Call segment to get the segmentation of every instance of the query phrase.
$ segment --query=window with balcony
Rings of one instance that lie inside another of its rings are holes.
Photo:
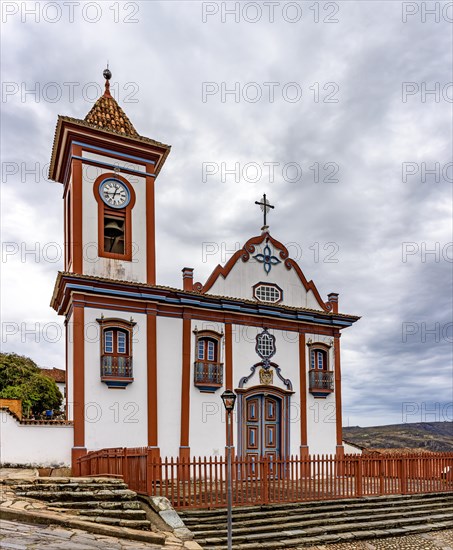
[[[108,319],[102,318],[97,320],[101,327],[101,350],[100,371],[101,381],[105,383],[110,388],[124,388],[133,381],[132,331],[135,324],[132,320],[130,322],[120,319]]]
[[[196,350],[194,368],[194,384],[202,392],[213,393],[223,385],[223,364],[220,360],[221,350],[221,340],[224,335],[211,331],[195,331],[196,341]]]
[[[310,358],[309,381],[309,392],[315,397],[319,397],[324,398],[334,391],[334,372],[329,369],[329,352],[330,346],[323,344],[312,344],[310,347]]]

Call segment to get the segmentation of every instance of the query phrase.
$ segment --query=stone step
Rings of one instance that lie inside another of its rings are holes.
[[[43,492],[50,492],[54,491],[63,492],[67,491],[70,492],[74,491],[79,492],[89,492],[103,490],[117,491],[118,490],[124,490],[128,488],[125,483],[118,483],[114,484],[106,483],[105,484],[89,483],[79,484],[75,482],[73,483],[49,483],[51,482],[43,484],[19,484],[15,486],[15,491],[20,491],[25,493],[30,491],[34,492],[38,491]]]
[[[320,511],[306,511],[301,507],[299,513],[295,512],[290,514],[281,514],[271,516],[264,512],[256,512],[254,519],[250,519],[250,516],[242,517],[233,511],[233,525],[252,527],[267,526],[271,518],[273,524],[292,522],[319,521],[321,517],[323,521],[329,519],[335,521],[344,517],[355,517],[359,516],[376,517],[384,515],[401,514],[401,511],[394,507],[388,508],[382,507],[374,508],[369,506],[364,508],[349,509],[346,507],[338,510]],[[227,518],[225,513],[222,518],[218,518],[215,522],[202,521],[198,518],[184,517],[185,524],[191,529],[196,531],[200,529],[211,530],[215,530],[226,528],[226,522]],[[451,509],[453,505],[453,498],[449,502],[406,505],[404,510],[411,514],[415,513],[422,514],[426,512],[430,512],[441,511],[447,508]]]
[[[5,485],[35,485],[58,484],[78,483],[78,485],[87,484],[93,484],[100,485],[109,484],[113,485],[118,484],[124,484],[124,481],[122,477],[41,477],[25,478],[21,477],[19,478],[10,477],[2,479],[1,483]]]
[[[125,519],[117,518],[111,518],[103,516],[83,516],[82,515],[78,516],[78,520],[88,521],[101,524],[122,527],[127,527],[132,529],[149,530],[151,529],[150,521],[146,520]]]
[[[76,502],[68,501],[52,502],[50,508],[71,510],[76,509],[87,509],[98,508],[114,510],[118,510],[122,509],[127,510],[141,510],[140,501],[132,500],[130,501],[118,501],[120,502],[112,501],[74,501]]]
[[[444,523],[433,523],[428,526],[426,525],[413,526],[404,528],[396,528],[384,530],[376,529],[372,531],[353,531],[343,534],[327,535],[290,539],[283,538],[279,541],[267,542],[250,542],[234,544],[234,550],[274,550],[285,548],[288,550],[297,550],[309,546],[337,543],[344,543],[359,540],[363,540],[398,536],[428,532],[451,528],[451,525]],[[203,546],[203,550],[225,550],[225,544],[221,545],[211,545]]]
[[[294,547],[300,544],[305,544],[310,537],[317,538],[322,538],[322,542],[341,540],[341,534],[360,533],[366,538],[367,533],[371,533],[375,536],[376,531],[387,532],[394,530],[413,531],[423,526],[425,530],[430,530],[433,524],[453,525],[453,514],[437,514],[429,516],[417,516],[410,518],[401,517],[397,519],[387,519],[374,522],[370,521],[360,522],[351,521],[327,526],[310,527],[306,528],[279,529],[264,533],[249,529],[247,534],[238,535],[233,532],[233,540],[236,549],[241,547],[236,545],[245,544],[252,541],[256,544],[265,542],[270,543],[265,548],[275,548]],[[223,548],[226,542],[226,536],[219,532],[216,537],[199,538],[195,532],[195,540],[206,549],[213,550],[218,547]],[[363,538],[360,534],[355,538]],[[287,543],[282,545],[282,541]]]
[[[113,500],[131,500],[136,499],[136,493],[127,489],[117,489],[113,491],[108,490],[88,491],[71,491],[73,492],[65,491],[16,491],[16,495],[47,501],[49,502],[67,500],[73,501],[94,500],[100,500],[104,501]]]
[[[146,512],[143,510],[114,510],[98,508],[92,509],[84,509],[76,510],[79,516],[99,517],[103,517],[116,518],[128,520],[147,520]],[[72,508],[71,513],[73,513],[76,511]],[[65,509],[60,509],[61,511],[65,511]]]
[[[254,533],[274,532],[277,530],[287,531],[295,528],[304,530],[314,527],[318,528],[320,524],[327,529],[342,523],[363,523],[369,525],[382,522],[386,520],[398,520],[402,515],[402,511],[388,511],[375,515],[362,515],[358,516],[345,514],[340,517],[334,518],[318,517],[310,519],[293,517],[289,518],[285,516],[261,523],[244,522],[234,526],[234,531],[237,536],[244,534],[249,534],[252,529]],[[420,510],[404,510],[404,518],[409,519],[414,517],[418,518],[422,515],[427,518],[427,511],[429,516],[441,514],[453,518],[453,505],[449,508],[430,510],[421,512]],[[196,536],[202,538],[208,538],[212,536],[226,535],[226,523],[214,529],[192,529]]]
[[[301,513],[301,509],[306,510],[308,514],[318,510],[321,512],[341,509],[350,510],[354,508],[377,507],[404,506],[408,503],[447,502],[451,502],[452,498],[451,493],[433,493],[429,494],[405,495],[396,495],[381,497],[368,497],[340,500],[312,501],[308,501],[289,503],[279,503],[266,505],[234,507],[237,517],[256,517],[257,513],[262,512],[266,514],[266,517],[277,516],[282,514]],[[217,509],[183,510],[179,515],[185,520],[208,521],[212,520],[215,521],[216,516],[220,518],[224,517],[226,513],[226,508],[221,508]]]

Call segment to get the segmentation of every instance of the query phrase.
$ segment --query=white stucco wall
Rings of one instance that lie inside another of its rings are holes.
[[[284,265],[283,261],[279,264],[273,266],[267,275],[262,264],[252,257],[261,253],[266,245],[264,243],[256,246],[256,251],[246,263],[239,259],[229,273],[225,279],[221,274],[209,291],[210,294],[249,299],[254,301],[253,292],[253,287],[256,283],[265,282],[277,284],[283,291],[283,300],[281,304],[290,306],[322,310],[315,297],[312,291],[307,292],[294,269],[288,270]],[[269,244],[273,255],[279,258],[279,251]]]
[[[223,454],[226,441],[225,416],[221,395],[225,388],[225,384],[214,393],[202,393],[193,383],[193,366],[195,359],[195,336],[192,336],[191,379],[190,432],[191,454],[196,455],[212,455]],[[276,353],[272,360],[280,366],[282,376],[291,380],[294,393],[290,399],[290,421],[289,426],[290,454],[299,454],[300,440],[300,427],[301,417],[303,413],[300,408],[299,353],[298,334],[289,332],[276,330],[271,332],[276,338]],[[261,361],[255,350],[255,337],[263,328],[232,325],[233,339],[233,387],[238,389],[241,378],[250,375],[252,366]],[[196,326],[198,330],[211,329],[220,332],[224,331],[223,325],[203,322],[199,320],[192,320],[192,331]],[[257,368],[254,375],[243,388],[249,388],[260,384],[259,375],[259,368]],[[234,445],[238,448],[238,418],[236,413],[233,428]],[[283,389],[288,389],[278,377],[276,371],[274,370],[273,386]],[[224,338],[222,344],[221,360],[224,364],[224,382],[225,380],[225,365]],[[238,404],[234,412],[238,412]]]
[[[67,414],[67,419],[72,421],[74,419],[73,400],[74,402],[73,389],[73,378],[74,374],[73,363],[73,343],[74,339],[73,334],[73,315],[72,313],[67,317],[66,334],[66,345],[67,347],[66,352],[67,384],[66,392]]]
[[[191,324],[191,370],[190,413],[190,437],[191,455],[196,456],[223,456],[225,451],[226,437],[226,430],[224,406],[220,396],[225,389],[225,341],[222,337],[219,362],[224,363],[224,386],[213,393],[202,393],[194,384],[194,366],[196,355],[195,343],[196,339],[194,332],[195,328],[199,330],[213,330],[219,333],[224,333],[224,323],[214,323],[194,319]]]
[[[100,380],[100,327],[96,320],[103,314],[107,317],[112,317],[130,320],[131,314],[120,311],[91,308],[85,308],[85,443],[88,450],[95,450],[107,447],[134,447],[147,445],[147,342],[146,315],[135,313],[131,315],[136,323],[133,336],[133,373],[134,381],[124,389],[116,389],[110,388]]]
[[[71,458],[71,450],[73,443],[73,427],[66,425],[23,425],[18,422],[6,411],[0,411],[0,461],[1,465],[44,467],[57,467],[70,466]]]
[[[336,454],[336,418],[335,391],[329,395],[324,399],[314,397],[307,391],[307,433],[309,450],[310,454]],[[318,342],[330,345],[332,338],[324,336],[313,334],[306,334],[306,343],[311,338],[313,343]],[[307,386],[307,390],[309,386],[310,353],[309,347],[306,345]],[[329,370],[334,371],[334,349],[332,344],[329,353]]]
[[[158,434],[161,456],[175,457],[179,456],[180,436],[182,370],[182,319],[162,317],[157,317],[157,365],[158,387]]]
[[[277,330],[268,331],[275,337],[276,354],[270,359],[281,368],[280,373],[282,377],[291,381],[293,394],[290,398],[289,447],[290,454],[299,454],[300,440],[300,425],[301,419],[300,398],[299,363],[299,334],[293,332]],[[235,325],[233,329],[233,376],[235,388],[237,388],[242,377],[249,376],[253,365],[261,361],[261,359],[255,350],[256,340],[256,335],[262,332],[262,327],[250,327]],[[243,388],[249,388],[260,384],[259,375],[259,368],[257,368],[253,376]],[[273,386],[286,390],[289,389],[277,375],[277,373],[273,367]]]
[[[111,173],[112,169],[102,168],[83,164],[83,222],[82,226],[84,251],[83,268],[85,274],[128,281],[146,282],[146,178],[139,175],[120,174],[132,185],[136,195],[136,201],[131,213],[132,219],[132,243],[133,255],[132,262],[98,257],[98,205],[93,192],[94,181],[104,173]],[[126,166],[133,170],[144,171],[142,166],[92,153],[84,152],[84,157],[120,166]]]
[[[362,450],[359,448],[355,446],[344,441],[343,440],[344,452],[346,454],[362,454]]]

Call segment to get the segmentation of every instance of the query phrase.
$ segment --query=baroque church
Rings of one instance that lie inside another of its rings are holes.
[[[223,456],[227,439],[225,417],[221,394],[227,388],[237,394],[233,426],[234,454],[250,458],[316,454],[344,454],[342,435],[341,366],[340,333],[359,318],[339,312],[338,293],[331,292],[324,301],[314,283],[307,280],[299,265],[290,257],[287,249],[270,233],[265,217],[271,206],[265,195],[259,203],[265,219],[260,235],[251,236],[226,264],[216,266],[205,282],[194,282],[194,268],[183,267],[181,288],[166,287],[156,281],[155,192],[159,192],[158,178],[170,152],[170,146],[140,135],[109,91],[110,70],[105,70],[105,92],[83,120],[62,116],[58,118],[50,166],[50,178],[63,186],[64,213],[65,271],[58,273],[51,304],[57,313],[65,317],[67,416],[73,423],[72,461],[92,450],[116,447],[149,447],[157,457]]]

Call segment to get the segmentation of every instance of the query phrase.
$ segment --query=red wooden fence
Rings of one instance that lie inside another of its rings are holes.
[[[397,494],[406,494],[453,491],[453,453],[433,453],[429,454],[386,455],[348,455],[342,458],[324,455],[301,458],[295,457],[273,460],[266,458],[255,460],[234,457],[232,466],[233,506],[258,505],[271,503],[334,499]],[[122,476],[130,489],[142,494],[167,497],[175,508],[217,508],[226,506],[226,461],[224,457],[194,458],[184,460],[169,458],[162,459],[151,456],[155,449],[145,448],[131,449],[121,448],[97,450],[79,458],[77,464],[78,476],[111,475]]]

